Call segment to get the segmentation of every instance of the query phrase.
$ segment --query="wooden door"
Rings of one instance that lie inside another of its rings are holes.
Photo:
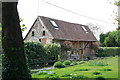
[[[80,58],[82,58],[83,50],[80,50],[80,54],[79,52],[80,55]]]

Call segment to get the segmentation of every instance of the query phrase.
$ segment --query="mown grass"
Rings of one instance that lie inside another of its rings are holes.
[[[40,71],[36,73],[32,73],[32,78],[70,78],[74,79],[81,78],[96,78],[100,77],[107,78],[118,78],[118,56],[114,56],[116,57],[110,57],[100,60],[102,59],[91,60],[82,64],[80,64],[72,66],[68,66],[64,68],[57,68],[46,71],[45,69],[45,75],[44,72],[40,72]]]

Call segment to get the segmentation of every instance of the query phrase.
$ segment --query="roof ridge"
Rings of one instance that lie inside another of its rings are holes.
[[[44,16],[37,16],[40,17],[48,18],[48,19],[60,21],[72,24],[79,25],[83,26],[88,27],[88,25],[86,25],[78,23],[70,22],[62,20],[57,19]]]

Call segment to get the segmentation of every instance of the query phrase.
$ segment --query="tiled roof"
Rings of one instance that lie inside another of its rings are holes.
[[[55,39],[64,40],[79,41],[97,41],[97,40],[93,34],[88,27],[88,26],[83,25],[79,24],[71,23],[59,20],[46,17],[40,16],[39,16],[48,30],[54,38]],[[51,20],[53,21],[57,24],[58,28],[59,29],[55,29],[55,28],[50,21]],[[83,26],[84,26],[88,32],[87,34],[82,27]]]

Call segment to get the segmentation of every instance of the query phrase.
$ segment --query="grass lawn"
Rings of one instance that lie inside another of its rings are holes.
[[[80,64],[72,66],[67,66],[64,68],[56,68],[49,70],[44,70],[40,71],[36,70],[32,70],[30,71],[34,73],[32,73],[32,78],[73,78],[71,79],[80,78],[95,78],[99,77],[108,78],[118,78],[118,56],[114,56],[116,57],[110,57],[102,59],[91,60],[82,64]]]

